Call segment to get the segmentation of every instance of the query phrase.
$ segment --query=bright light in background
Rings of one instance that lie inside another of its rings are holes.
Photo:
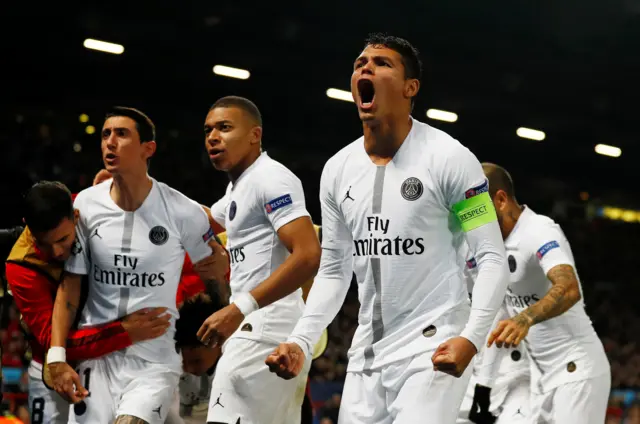
[[[82,151],[82,147],[80,143],[76,142],[75,144],[74,142],[73,148],[74,152],[78,153]]]
[[[245,80],[250,77],[250,72],[246,70],[230,67],[222,65],[217,65],[213,67],[213,73],[217,75],[233,78]]]
[[[95,133],[95,127],[91,125],[89,125],[85,128],[85,132],[90,135]]]
[[[519,127],[516,132],[519,137],[533,140],[540,141],[544,140],[546,135],[543,131],[522,127]]]
[[[85,48],[114,54],[122,54],[124,51],[124,47],[121,45],[113,43],[92,39],[85,39],[84,44],[83,44]]]
[[[326,91],[326,95],[330,98],[343,101],[354,102],[354,100],[351,92],[334,88],[330,88]]]
[[[624,221],[630,223],[640,223],[640,211],[624,209],[616,207],[605,206],[599,209],[598,214],[600,216],[611,220]]]
[[[89,117],[88,115],[83,113],[79,116],[79,120],[81,123],[85,123],[89,121]]]
[[[617,147],[603,144],[599,144],[595,146],[595,152],[599,154],[611,157],[620,157],[621,155],[621,149]]]
[[[436,120],[448,122],[452,123],[457,121],[458,117],[456,113],[435,109],[429,109],[426,113],[427,117],[431,119]]]

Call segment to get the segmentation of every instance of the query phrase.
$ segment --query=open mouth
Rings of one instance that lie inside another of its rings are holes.
[[[209,151],[208,152],[211,159],[215,159],[219,157],[224,153],[224,149],[217,147],[216,147],[209,149]]]
[[[368,79],[362,79],[358,81],[357,87],[359,92],[360,102],[360,106],[364,109],[370,109],[373,105],[375,94],[375,89],[372,81]]]
[[[109,162],[111,162],[118,158],[117,157],[116,155],[112,153],[109,153],[105,155],[105,160]]]

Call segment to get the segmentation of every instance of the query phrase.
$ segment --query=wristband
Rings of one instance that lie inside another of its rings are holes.
[[[246,317],[253,312],[258,310],[259,306],[257,302],[253,296],[248,292],[239,294],[233,303],[235,304],[245,317]]]
[[[47,362],[48,364],[60,362],[66,362],[66,350],[64,347],[54,346],[49,349],[47,355]]]

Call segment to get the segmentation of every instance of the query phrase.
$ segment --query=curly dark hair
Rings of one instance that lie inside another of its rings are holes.
[[[179,310],[179,318],[176,322],[176,329],[174,337],[177,351],[184,347],[195,347],[204,346],[197,336],[197,332],[204,322],[208,317],[226,306],[219,295],[215,293],[207,293],[203,292],[195,295],[185,300]]]

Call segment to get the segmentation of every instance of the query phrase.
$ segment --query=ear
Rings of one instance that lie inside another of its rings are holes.
[[[145,160],[150,158],[155,154],[157,147],[157,145],[155,141],[150,141],[143,143]]]
[[[420,81],[417,79],[409,79],[404,82],[406,83],[405,84],[404,93],[407,98],[411,98],[415,97],[418,93],[420,88]]]
[[[78,209],[74,209],[74,225],[76,225],[77,224],[80,217],[80,213]]]
[[[498,190],[495,195],[493,199],[493,202],[496,209],[501,210],[506,207],[508,201],[508,197],[506,193],[502,190]]]
[[[251,145],[260,144],[262,139],[262,127],[257,126],[251,129],[251,139],[250,143]]]

